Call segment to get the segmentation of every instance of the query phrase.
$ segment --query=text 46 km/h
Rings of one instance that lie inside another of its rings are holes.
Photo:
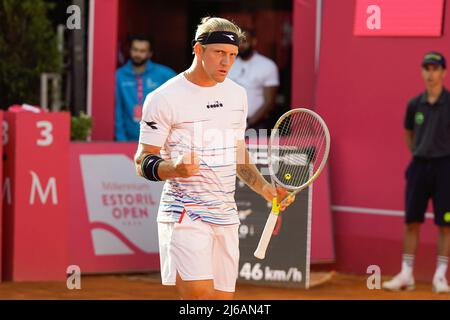
[[[252,280],[257,281],[261,280],[270,281],[276,281],[287,282],[292,281],[297,282],[301,282],[303,278],[302,276],[302,272],[296,268],[292,267],[287,270],[281,270],[271,269],[268,265],[262,268],[260,263],[257,263],[252,267],[251,263],[244,263],[240,271],[239,275],[246,280]]]

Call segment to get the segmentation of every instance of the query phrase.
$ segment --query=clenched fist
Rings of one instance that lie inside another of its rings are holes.
[[[188,153],[187,153],[182,156],[178,157],[174,164],[176,174],[178,177],[187,178],[192,176],[199,172],[199,160],[195,153],[194,152],[190,152]]]
[[[271,202],[274,197],[277,197],[277,200],[280,205],[280,211],[284,211],[287,207],[293,203],[295,199],[295,195],[290,195],[288,191],[288,190],[285,189],[281,187],[276,187],[276,188],[272,185],[268,183],[267,184],[263,186],[262,192],[262,196],[269,202]]]

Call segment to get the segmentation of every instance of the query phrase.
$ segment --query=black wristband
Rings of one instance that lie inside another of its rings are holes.
[[[156,155],[148,154],[143,160],[141,164],[141,170],[145,179],[152,181],[161,181],[161,180],[158,174],[158,168],[161,162],[164,161],[162,158]]]

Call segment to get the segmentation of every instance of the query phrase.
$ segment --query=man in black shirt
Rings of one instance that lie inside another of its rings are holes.
[[[444,56],[437,52],[431,52],[425,55],[422,64],[422,74],[426,87],[426,91],[410,101],[407,108],[404,124],[406,143],[413,154],[413,158],[406,171],[406,177],[407,181],[405,203],[406,209],[403,257],[401,272],[391,280],[383,283],[383,288],[390,290],[414,290],[413,264],[415,255],[419,240],[420,225],[424,222],[425,214],[429,199],[433,200],[434,220],[439,229],[437,267],[433,279],[433,292],[450,292],[446,278],[446,274],[450,252],[450,93],[443,85],[446,74],[446,62]]]

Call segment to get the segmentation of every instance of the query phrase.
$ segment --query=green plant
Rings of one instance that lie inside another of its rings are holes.
[[[86,115],[85,113],[81,112],[79,116],[72,116],[71,119],[71,140],[74,141],[86,141],[89,136],[90,136],[92,125],[92,118]]]
[[[29,103],[38,105],[40,90],[40,74],[44,72],[61,72],[61,55],[57,49],[56,33],[47,15],[53,5],[43,0],[0,0],[0,108],[4,109],[13,104]]]

